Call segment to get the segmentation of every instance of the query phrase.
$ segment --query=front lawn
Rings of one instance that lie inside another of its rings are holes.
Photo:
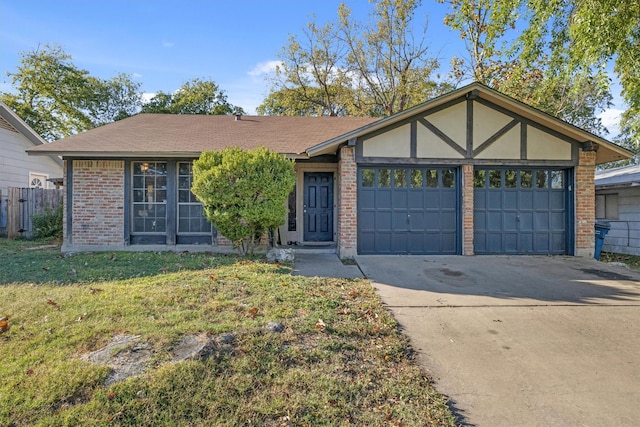
[[[375,426],[456,425],[445,398],[432,388],[428,376],[416,365],[407,341],[367,281],[290,276],[290,266],[265,263],[263,259],[198,253],[101,253],[61,256],[58,248],[31,242],[12,242],[0,238],[0,318],[7,316],[10,329],[0,334],[0,426],[47,425],[310,425],[371,425]],[[90,363],[84,356],[105,346],[116,336],[137,336],[152,352],[143,374],[104,386],[112,369]],[[213,351],[208,357],[172,362],[173,352],[185,335],[194,335],[231,338],[223,351]],[[282,332],[267,326],[284,325]]]

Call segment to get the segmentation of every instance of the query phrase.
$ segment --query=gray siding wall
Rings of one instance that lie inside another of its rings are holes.
[[[62,167],[48,156],[28,156],[25,150],[34,147],[33,143],[20,133],[4,128],[0,127],[0,235],[6,226],[6,203],[9,187],[29,187],[29,172],[35,173],[46,174],[49,178],[62,177]],[[49,188],[53,188],[52,184],[48,182]]]
[[[603,251],[626,254],[640,255],[640,187],[629,187],[614,190],[610,189],[603,191],[596,191],[596,194],[618,194],[618,219],[605,219],[610,223],[611,228],[605,238]]]

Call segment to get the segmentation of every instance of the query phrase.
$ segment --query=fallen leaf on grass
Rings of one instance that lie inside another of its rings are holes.
[[[250,309],[247,314],[247,317],[254,319],[257,315],[259,310],[257,307],[254,307]]]
[[[8,323],[9,318],[7,316],[0,319],[0,333],[3,333],[9,330],[10,329],[10,325]]]
[[[59,305],[56,302],[50,299],[48,299],[47,302],[48,305],[51,305],[56,307]]]
[[[100,288],[89,288],[90,293],[93,294],[100,292],[101,292],[104,290]]]
[[[354,290],[352,292],[351,290],[348,294],[350,297],[355,298],[359,296],[359,292]]]
[[[33,375],[34,372],[33,369],[29,369],[25,372],[26,374],[27,375]]]
[[[317,329],[324,330],[326,329],[326,325],[324,321],[322,319],[318,319],[318,320],[315,325],[316,330]]]
[[[218,278],[216,276],[210,275],[209,277],[210,281],[215,283],[216,281],[217,283]]]

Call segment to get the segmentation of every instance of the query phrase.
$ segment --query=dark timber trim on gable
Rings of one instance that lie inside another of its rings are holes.
[[[467,155],[467,150],[462,147],[454,141],[443,132],[430,122],[424,118],[418,118],[418,122],[419,122],[433,133],[440,139],[452,148],[463,156],[463,157]]]
[[[512,111],[479,97],[465,96],[449,101],[430,110],[407,118],[394,124],[358,138],[356,144],[356,163],[379,164],[385,163],[392,164],[421,165],[457,165],[465,163],[481,165],[494,165],[509,164],[517,166],[524,166],[528,165],[568,167],[577,165],[579,157],[579,151],[582,143]],[[410,157],[365,157],[363,146],[368,139],[375,137],[402,126],[410,124]],[[529,126],[571,144],[571,160],[550,160],[528,159],[527,155],[530,135],[528,131]],[[428,119],[430,115],[461,103],[466,101],[466,147],[461,146]],[[509,122],[480,144],[474,150],[474,106],[475,102],[511,118]],[[444,143],[460,154],[464,158],[417,158],[417,129],[418,123],[426,128]],[[476,157],[518,125],[520,125],[519,140],[520,138],[519,159],[476,159]]]
[[[494,142],[513,128],[520,123],[518,120],[514,119],[483,142],[473,151],[473,156],[476,156],[490,146]],[[522,140],[521,142],[521,148],[522,146]],[[521,153],[522,156],[522,150]]]

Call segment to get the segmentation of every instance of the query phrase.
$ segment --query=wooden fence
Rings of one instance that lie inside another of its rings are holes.
[[[7,238],[14,239],[20,237],[24,237],[28,238],[32,236],[32,219],[35,214],[45,214],[48,208],[53,214],[61,203],[64,190],[58,189],[20,188],[12,187],[8,189],[7,212]]]

